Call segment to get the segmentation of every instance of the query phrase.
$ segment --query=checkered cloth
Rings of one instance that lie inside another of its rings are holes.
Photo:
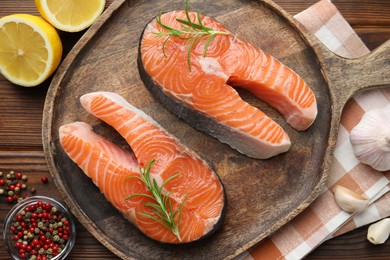
[[[301,259],[324,241],[333,237],[388,216],[390,216],[390,193],[386,193],[390,190],[390,172],[379,172],[366,165],[360,163],[354,155],[349,136],[351,129],[358,123],[365,112],[375,108],[383,108],[390,103],[390,89],[382,89],[367,92],[354,96],[346,106],[343,112],[329,177],[326,186],[319,197],[310,206],[294,219],[259,244],[239,257],[246,260],[257,259]],[[322,0],[294,17],[330,49],[341,56],[349,58],[355,58],[363,56],[369,53],[368,49],[335,7],[329,0]],[[335,202],[332,190],[335,185],[341,185],[366,196],[370,199],[371,205],[364,211],[355,215],[347,213],[340,209]]]

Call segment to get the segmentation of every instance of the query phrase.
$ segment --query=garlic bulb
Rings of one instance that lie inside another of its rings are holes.
[[[390,104],[384,108],[380,109],[374,109],[369,111],[364,114],[361,120],[352,130],[350,134],[350,140],[353,147],[354,153],[360,162],[370,165],[373,168],[379,171],[385,171],[390,170]]]
[[[345,211],[351,213],[359,212],[367,208],[369,201],[367,197],[358,194],[344,187],[338,185],[337,184],[333,190],[333,191],[336,202],[339,207]]]
[[[380,221],[369,226],[367,236],[367,238],[371,243],[376,244],[381,244],[385,242],[388,238],[390,234],[390,218],[385,218]]]

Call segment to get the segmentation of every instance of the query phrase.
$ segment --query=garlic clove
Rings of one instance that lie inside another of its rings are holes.
[[[367,239],[373,244],[383,244],[388,238],[390,234],[390,218],[385,218],[380,221],[369,226],[367,235]]]
[[[370,165],[373,168],[379,171],[385,171],[390,170],[390,104],[384,108],[380,109],[374,109],[369,111],[364,114],[360,122],[351,130],[350,139],[355,155],[360,162]]]
[[[362,195],[360,195],[344,187],[338,185],[337,184],[333,190],[333,191],[336,202],[339,207],[345,211],[350,213],[354,213],[359,212],[367,208],[369,203],[369,202],[368,198]]]

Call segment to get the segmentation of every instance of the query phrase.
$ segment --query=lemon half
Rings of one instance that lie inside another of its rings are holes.
[[[15,84],[28,87],[35,86],[41,83],[45,80],[53,73],[60,63],[62,54],[62,44],[59,35],[53,26],[40,17],[27,14],[14,14],[0,18],[0,73],[7,79]]]
[[[105,4],[106,0],[35,0],[35,4],[37,7],[42,17],[43,17],[55,27],[60,30],[68,32],[77,32],[85,29],[91,25],[100,16],[103,11]]]

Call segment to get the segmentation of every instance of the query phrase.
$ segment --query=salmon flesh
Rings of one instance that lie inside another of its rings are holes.
[[[154,240],[166,243],[186,243],[196,241],[213,233],[222,223],[226,201],[223,187],[217,175],[205,161],[162,128],[159,124],[143,112],[131,105],[119,95],[107,92],[97,92],[87,94],[81,97],[82,106],[89,112],[107,123],[120,133],[130,146],[131,151],[122,149],[93,132],[92,127],[82,122],[76,122],[61,126],[59,130],[59,139],[64,150],[68,155],[98,187],[112,205],[116,208],[143,233]],[[179,238],[168,229],[153,219],[137,213],[142,213],[157,217],[156,213],[147,204],[154,201],[150,198],[139,195],[126,200],[128,196],[135,194],[152,194],[142,181],[130,176],[140,176],[140,168],[152,161],[156,160],[150,171],[150,178],[160,185],[173,175],[178,175],[166,183],[163,189],[163,194],[168,194],[174,211],[181,207],[181,214],[176,216],[176,221],[180,221]]]
[[[228,32],[228,35],[217,35],[210,43],[204,56],[204,48],[207,37],[202,38],[195,47],[191,49],[188,57],[189,44],[187,39],[176,37],[157,37],[157,33],[168,32],[154,19],[147,24],[140,39],[138,65],[142,80],[151,93],[174,114],[196,128],[216,138],[249,157],[264,159],[271,157],[289,150],[291,143],[289,137],[282,127],[257,108],[242,100],[238,93],[232,86],[248,90],[258,98],[266,102],[280,112],[291,126],[298,130],[305,130],[312,124],[317,114],[317,106],[314,94],[307,84],[296,73],[273,57],[235,35],[214,19],[201,15],[200,18],[203,25],[217,31]],[[163,24],[173,28],[181,29],[182,25],[176,18],[187,20],[185,11],[172,11],[161,15],[160,19]],[[190,21],[197,22],[197,13],[189,12]]]

